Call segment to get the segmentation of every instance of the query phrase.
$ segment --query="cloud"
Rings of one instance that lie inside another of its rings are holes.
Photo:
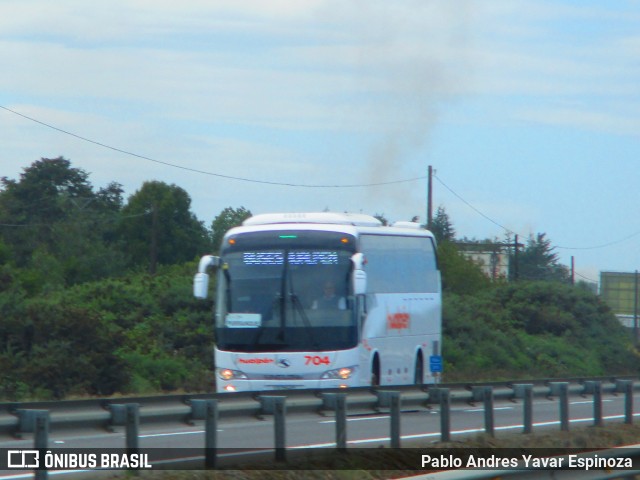
[[[4,67],[0,85],[5,104],[22,107],[39,118],[88,137],[150,157],[232,175],[302,183],[365,183],[424,175],[429,161],[456,164],[455,159],[434,156],[431,142],[445,143],[437,128],[453,125],[497,129],[507,126],[536,124],[637,136],[640,39],[637,34],[638,17],[618,6],[517,0],[441,1],[406,0],[402,2],[317,0],[227,1],[203,0],[163,1],[137,0],[105,2],[24,0],[0,3],[0,60]],[[223,201],[221,208],[235,202],[266,209],[317,208],[358,211],[369,208],[403,220],[421,212],[425,201],[424,183],[418,182],[390,187],[332,192],[278,189],[225,182],[136,161],[2,114],[0,138],[5,148],[3,164],[32,161],[41,156],[63,154],[100,177],[96,184],[112,175],[124,178],[130,188],[137,188],[142,179],[155,176],[178,182],[194,195],[200,212],[216,210],[211,205]],[[518,213],[492,211],[499,218],[518,220]],[[522,204],[522,212],[536,216]]]
[[[215,0],[187,0],[180,2],[161,0],[115,0],[105,3],[88,3],[82,0],[71,0],[53,3],[40,0],[22,0],[18,2],[1,2],[0,7],[0,33],[4,36],[13,35],[25,38],[46,38],[65,43],[81,43],[98,46],[103,42],[126,44],[130,41],[152,40],[150,37],[180,35],[189,36],[222,32],[251,32],[260,31],[272,34],[283,33],[278,27],[289,26],[284,32],[291,32],[295,25],[311,20],[314,9],[323,2],[315,0],[297,1],[293,0],[249,1]],[[302,32],[302,26],[294,29]]]
[[[549,106],[547,107],[521,110],[516,116],[520,119],[529,122],[554,126],[575,127],[585,130],[610,133],[617,135],[626,135],[640,137],[640,119],[637,115],[627,116],[620,109],[612,114],[612,110],[603,111],[591,110],[587,108],[574,108],[558,106]]]

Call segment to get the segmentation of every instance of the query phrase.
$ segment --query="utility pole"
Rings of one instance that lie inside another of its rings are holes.
[[[514,243],[514,267],[513,272],[514,270],[514,281],[517,281],[518,279],[519,274],[518,269],[518,261],[519,263],[518,256],[519,247],[518,238],[518,234],[515,234]]]
[[[571,258],[571,284],[574,285],[575,285],[575,258],[573,255]]]
[[[150,245],[150,259],[149,274],[155,275],[157,269],[158,249],[158,216],[157,205],[154,203],[151,208],[152,218],[151,234]]]
[[[518,234],[514,234],[514,241],[513,245],[514,253],[513,257],[514,263],[512,271],[513,273],[509,280],[515,281],[519,281],[519,249],[525,247],[525,245],[518,242],[519,238]],[[507,244],[509,243],[504,243]]]
[[[433,170],[431,164],[428,168],[428,176],[427,199],[427,229],[431,229],[432,223],[433,217],[432,219],[433,206],[432,197],[433,199],[432,192],[432,182]]]
[[[638,270],[635,271],[634,292],[634,339],[637,345],[638,341],[638,293],[639,275]]]

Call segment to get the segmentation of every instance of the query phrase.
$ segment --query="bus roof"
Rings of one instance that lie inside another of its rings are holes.
[[[317,212],[315,213],[283,213],[261,214],[250,217],[243,222],[243,226],[250,226],[280,224],[325,224],[348,225],[367,227],[378,227],[383,226],[381,222],[373,216],[360,214],[325,212]]]
[[[402,221],[396,222],[390,226],[384,226],[379,220],[372,216],[361,214],[322,212],[314,213],[282,213],[260,214],[246,219],[241,226],[233,228],[226,232],[225,237],[242,233],[278,230],[305,230],[342,232],[357,236],[364,234],[421,237],[429,237],[435,240],[432,232],[423,228],[416,222],[406,222]]]

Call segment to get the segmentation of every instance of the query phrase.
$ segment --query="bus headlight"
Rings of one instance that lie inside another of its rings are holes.
[[[341,379],[345,380],[350,378],[356,371],[356,366],[350,367],[345,367],[328,371],[322,375],[321,379]]]
[[[223,380],[242,379],[248,379],[247,375],[240,371],[230,369],[218,368],[217,371],[218,376]]]

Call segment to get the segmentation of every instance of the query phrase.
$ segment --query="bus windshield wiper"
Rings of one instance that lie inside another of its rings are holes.
[[[293,293],[293,289],[291,289],[290,296],[292,304],[294,308],[300,315],[302,319],[305,329],[309,336],[311,342],[313,346],[316,350],[319,350],[319,345],[313,333],[313,329],[311,325],[307,314],[304,307],[297,294]]]
[[[309,336],[311,343],[316,350],[319,350],[319,346],[315,337],[313,334],[313,329],[312,327],[305,309],[301,301],[298,296],[295,292],[293,281],[293,276],[291,275],[289,279],[289,297],[294,308],[293,311],[298,313],[302,319],[305,329]]]
[[[283,257],[284,262],[281,280],[279,299],[280,309],[280,330],[278,334],[278,339],[284,342],[285,338],[286,316],[286,284],[288,273],[288,257],[289,251],[285,249]]]

